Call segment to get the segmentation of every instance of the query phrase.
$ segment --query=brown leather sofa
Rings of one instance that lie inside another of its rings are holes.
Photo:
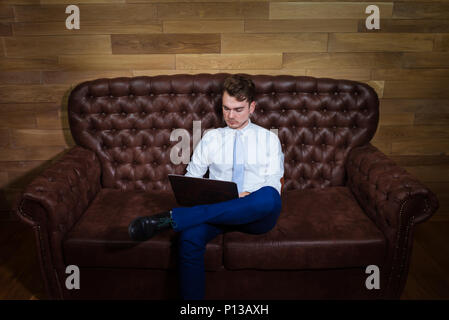
[[[378,125],[379,103],[376,93],[370,86],[354,81],[307,77],[258,75],[250,76],[255,83],[257,107],[252,121],[264,127],[277,129],[285,156],[285,169],[281,215],[275,228],[264,235],[251,235],[238,232],[229,232],[214,239],[206,246],[206,299],[399,299],[407,278],[412,247],[414,225],[430,218],[439,206],[436,196],[413,176],[398,166],[370,143]],[[226,74],[209,74],[101,79],[81,83],[74,88],[69,97],[68,114],[72,135],[77,145],[27,186],[18,204],[17,214],[34,229],[42,275],[50,298],[61,299],[127,298],[148,299],[178,298],[178,286],[176,256],[178,234],[170,230],[146,242],[136,243],[128,239],[127,226],[133,218],[177,206],[167,178],[168,173],[184,174],[187,163],[173,164],[170,160],[171,149],[179,141],[170,141],[170,134],[174,128],[185,128],[192,138],[193,120],[202,120],[201,130],[224,126],[221,113],[221,89]],[[67,265],[77,265],[80,270],[80,289],[66,290]],[[367,289],[366,282],[371,273],[366,270],[369,265],[379,266],[380,288]]]

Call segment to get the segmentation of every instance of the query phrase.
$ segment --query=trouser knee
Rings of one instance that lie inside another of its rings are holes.
[[[280,211],[281,207],[281,199],[279,193],[274,187],[270,186],[264,186],[257,191],[261,193],[262,193],[261,197],[263,200],[266,208],[271,212],[276,211]]]

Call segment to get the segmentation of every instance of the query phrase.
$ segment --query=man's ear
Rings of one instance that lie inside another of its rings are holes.
[[[256,103],[255,101],[252,101],[250,105],[250,113],[253,113],[255,109]]]

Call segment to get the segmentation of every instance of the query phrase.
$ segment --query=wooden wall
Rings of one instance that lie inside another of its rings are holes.
[[[215,2],[178,0],[2,0],[0,7],[0,219],[13,219],[9,211],[16,196],[26,183],[73,144],[68,128],[66,102],[69,90],[81,81],[103,77],[210,72],[281,74],[306,75],[350,79],[366,82],[375,88],[381,99],[381,115],[380,126],[373,143],[437,193],[441,207],[434,220],[449,220],[449,1],[381,1],[333,2],[327,1],[291,2],[255,0],[241,1],[224,0]],[[81,30],[66,30],[65,25],[65,7],[70,4],[80,4]],[[375,3],[380,9],[380,30],[368,31],[365,27],[365,7]]]

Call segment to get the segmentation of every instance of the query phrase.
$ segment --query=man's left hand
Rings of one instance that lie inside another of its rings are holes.
[[[239,194],[239,198],[247,196],[247,195],[251,193],[249,192],[242,192],[240,193]]]

